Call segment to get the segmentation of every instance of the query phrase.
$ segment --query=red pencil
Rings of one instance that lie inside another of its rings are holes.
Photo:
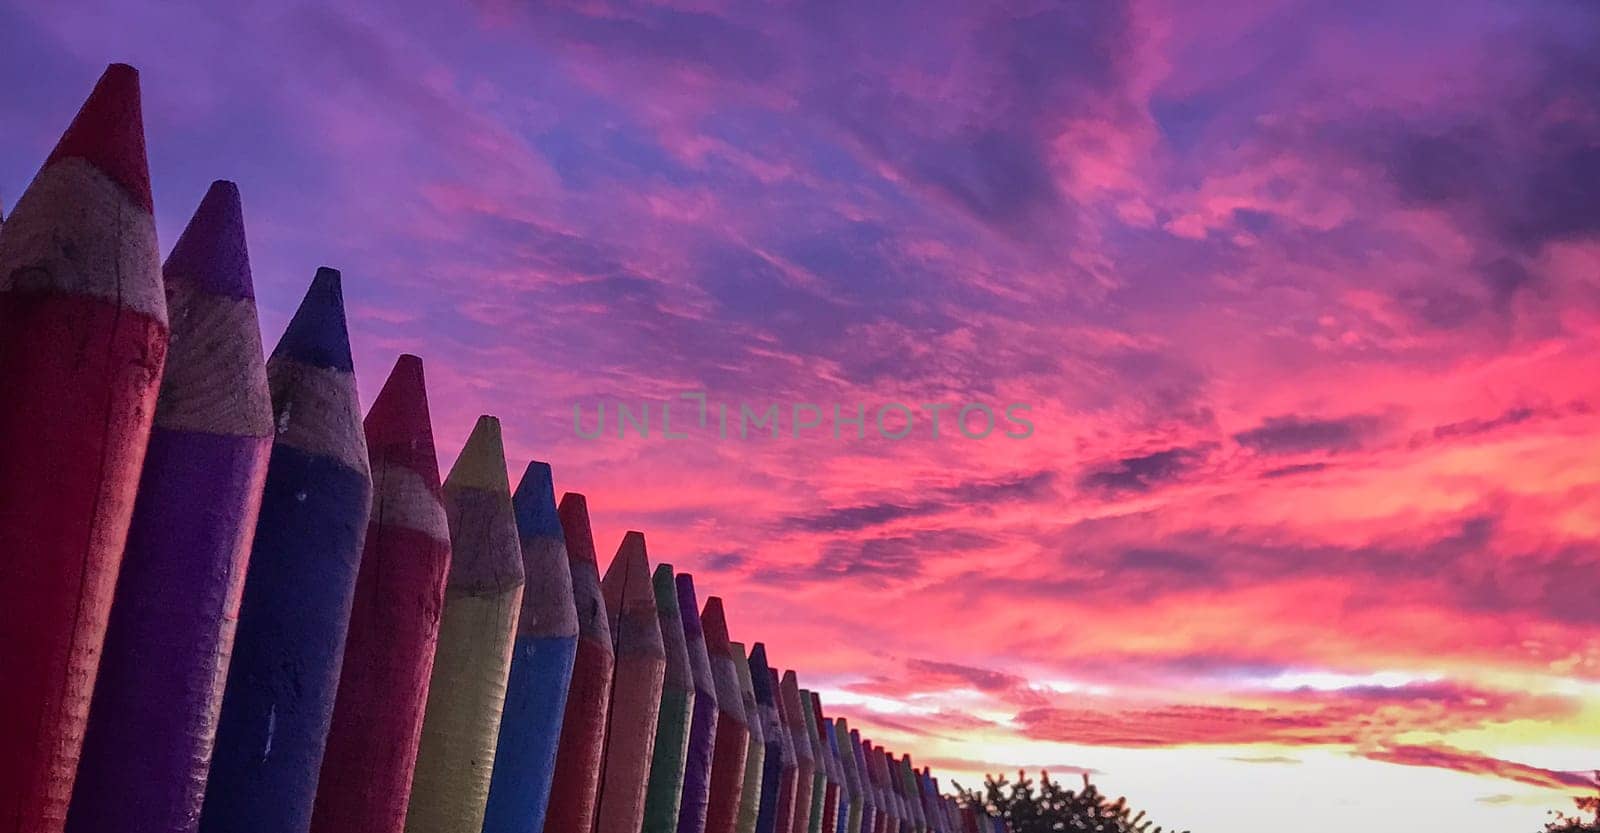
[[[109,67],[16,205],[0,241],[0,377],[6,384],[0,403],[0,612],[6,621],[0,639],[0,828],[9,833],[56,833],[63,828],[122,552],[124,548],[168,343],[168,331],[145,151],[137,71],[119,63]]]
[[[595,826],[596,833],[638,833],[642,827],[645,794],[653,751],[666,663],[643,533],[628,531],[601,583],[607,606],[616,662]]]
[[[814,809],[820,809],[820,798],[815,796],[818,787],[815,782],[817,766],[805,721],[796,673],[792,671],[784,671],[780,686],[780,700],[781,712],[792,739],[797,761],[797,778],[793,808],[792,833],[810,833],[810,823]]]
[[[588,833],[593,830],[615,659],[606,607],[601,590],[594,544],[585,498],[582,494],[568,493],[562,496],[558,511],[568,553],[574,599],[578,616],[579,632],[573,672],[564,715],[544,829],[544,833]]]
[[[745,774],[745,762],[748,751],[749,731],[724,609],[721,598],[712,595],[706,601],[701,618],[717,692],[718,711],[705,833],[735,833]]]
[[[420,358],[402,355],[364,421],[373,482],[372,510],[360,565],[331,724],[310,826],[311,833],[399,833],[403,830],[435,649],[451,547]]]

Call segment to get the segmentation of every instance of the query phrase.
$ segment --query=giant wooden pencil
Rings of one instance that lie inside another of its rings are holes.
[[[555,769],[557,748],[573,672],[579,626],[566,545],[554,499],[553,480],[549,464],[530,462],[513,497],[525,578],[524,589],[482,833],[539,833],[543,830]]]
[[[904,793],[903,785],[894,755],[886,750],[883,751],[887,780],[887,787],[895,803],[902,833],[916,833],[915,819],[907,799]]]
[[[909,781],[913,799],[922,815],[923,823],[923,829],[930,833],[934,833],[938,830],[935,817],[930,808],[927,797],[926,786],[919,771],[910,766]],[[908,754],[906,760],[909,766],[910,758]]]
[[[859,786],[854,783],[850,762],[841,755],[841,750],[847,750],[849,746],[841,746],[840,741],[841,730],[838,721],[830,717],[824,719],[825,734],[827,738],[832,758],[837,762],[841,778],[841,808],[838,826],[838,833],[859,833],[861,821],[861,802],[859,794]],[[847,734],[843,739],[848,742]]]
[[[867,795],[873,818],[870,833],[885,833],[889,830],[888,823],[889,812],[879,788],[872,749],[870,742],[860,738],[859,731],[852,729],[852,743],[857,749],[863,788]]]
[[[666,669],[658,713],[655,745],[652,755],[642,828],[643,833],[674,833],[679,830],[679,813],[685,797],[685,766],[690,736],[691,714],[698,700],[684,620],[680,612],[678,591],[672,565],[659,564],[652,578],[658,621],[661,630],[666,661]]]
[[[499,419],[482,415],[442,487],[451,537],[451,558],[438,639],[405,827],[411,833],[482,833],[515,635],[524,589],[524,572]]]
[[[9,833],[56,833],[64,824],[119,565],[126,540],[169,338],[145,154],[137,71],[121,64],[109,67],[17,203],[0,244],[0,405],[0,611],[6,622],[0,637],[0,828]]]
[[[922,792],[922,800],[928,816],[930,829],[939,833],[950,833],[946,830],[941,809],[931,776],[926,766],[919,773],[919,786]]]
[[[811,833],[822,833],[822,823],[824,815],[828,809],[830,795],[826,761],[818,746],[809,690],[802,688],[800,692],[801,711],[803,717],[805,742],[809,745],[815,765],[811,799],[812,805],[808,828]]]
[[[766,749],[762,778],[760,806],[755,833],[787,833],[792,827],[792,822],[797,763],[779,707],[781,696],[775,672],[769,667],[764,644],[756,641],[752,647],[749,658],[750,672],[755,691]]]
[[[642,826],[643,809],[666,662],[643,533],[628,531],[602,580],[616,660],[596,816],[595,833],[638,833]]]
[[[816,692],[807,692],[813,706],[813,716],[817,746],[821,757],[824,761],[827,780],[821,833],[838,833],[839,817],[847,812],[847,794],[845,788],[842,771],[836,758],[831,754],[819,698]]]
[[[877,797],[873,789],[862,748],[859,731],[848,727],[847,722],[841,718],[838,723],[842,743],[841,754],[849,759],[849,764],[854,780],[853,787],[857,789],[861,807],[859,830],[863,833],[875,833],[879,828],[880,823]]]
[[[718,712],[715,746],[710,782],[710,799],[707,814],[706,833],[734,833],[742,791],[749,735],[722,598],[712,596],[707,599],[701,615],[717,693]]]
[[[945,833],[937,807],[934,802],[931,781],[925,769],[913,772],[914,781],[918,789],[919,797],[927,822],[927,828],[935,833]]]
[[[902,833],[916,833],[915,819],[903,788],[894,755],[884,749],[883,754],[888,782],[888,788],[896,804]]]
[[[907,790],[905,770],[901,761],[896,755],[890,752],[887,756],[894,788],[902,804],[903,810],[903,821],[909,833],[925,833],[924,827],[920,822],[919,814],[913,797]]]
[[[886,760],[888,764],[891,788],[896,795],[901,808],[903,829],[911,833],[923,833],[919,823],[915,805],[906,790],[905,773],[901,763],[893,753],[886,753]]]
[[[439,633],[438,626],[451,552],[421,359],[405,354],[399,358],[364,421],[373,481],[373,505],[361,560],[335,700],[310,828],[311,833],[398,833],[403,829],[430,675]]]
[[[163,270],[172,326],[172,339],[111,614],[67,827],[72,833],[96,833],[113,829],[134,833],[192,833],[198,821],[246,566],[271,444],[272,417],[238,192],[232,182],[214,182],[171,253]]]
[[[873,796],[876,820],[875,825],[875,833],[898,833],[898,822],[891,799],[886,793],[877,749],[869,740],[863,739],[861,744],[865,769]]]
[[[761,808],[762,794],[762,783],[766,750],[763,719],[756,696],[745,645],[738,642],[730,642],[738,676],[742,703],[746,717],[749,734],[744,779],[742,787],[736,833],[754,833]]]
[[[916,769],[911,762],[911,756],[907,754],[906,759],[908,767],[912,770],[912,783],[917,792],[917,799],[922,809],[925,829],[932,833],[943,833],[939,830],[937,814],[930,801],[929,785],[921,770]]]
[[[907,827],[903,805],[893,785],[886,753],[880,745],[870,745],[869,760],[881,800],[886,819],[885,830],[889,833],[905,833]]]
[[[880,797],[874,787],[859,730],[851,728],[848,734],[850,749],[848,753],[854,757],[854,766],[862,790],[863,808],[862,833],[880,833],[884,825],[885,811],[882,807]]]
[[[813,796],[813,810],[810,825],[811,833],[835,833],[828,828],[836,818],[838,795],[826,754],[821,744],[818,724],[816,720],[817,704],[812,692],[806,689],[800,689],[800,696],[806,731],[816,765]]]
[[[922,804],[916,782],[916,778],[909,754],[901,757],[897,763],[901,788],[910,808],[910,813],[916,829],[919,833],[928,833],[928,820]]]
[[[978,833],[977,813],[971,806],[962,808],[962,815],[963,833]]]
[[[276,429],[245,584],[200,824],[201,833],[278,833],[308,829],[338,681],[353,593],[373,497],[367,447],[362,429],[338,272],[320,268],[305,298],[266,364]]]
[[[794,805],[794,815],[791,829],[793,833],[811,833],[811,821],[814,811],[820,810],[820,795],[815,801],[812,797],[818,786],[815,781],[819,763],[815,759],[805,719],[806,710],[802,706],[797,677],[793,671],[785,671],[781,681],[781,698],[782,715],[791,737],[797,761],[797,776]]]
[[[695,694],[690,731],[687,738],[683,790],[676,821],[679,833],[704,833],[718,718],[718,696],[692,576],[683,574],[676,577],[676,594],[681,626],[685,634]]]
[[[833,808],[830,822],[825,820],[824,833],[839,833],[849,810],[849,797],[842,765],[838,758],[836,746],[832,739],[828,721],[822,709],[819,695],[814,691],[810,694],[815,714],[819,745],[827,761],[830,783]]]
[[[820,713],[816,696],[810,690],[802,688],[801,695],[814,755],[817,761],[822,800],[813,820],[814,833],[837,833],[831,828],[836,822],[838,799],[837,787],[834,782],[831,763],[828,759],[825,745],[821,738]]]
[[[858,748],[864,789],[868,794],[873,811],[873,822],[872,833],[887,833],[893,829],[889,825],[889,809],[881,792],[871,742],[859,737],[859,731],[852,729],[853,743]]]
[[[544,827],[544,833],[590,833],[594,826],[615,662],[607,609],[601,590],[596,556],[585,496],[567,492],[560,501],[558,515],[566,544],[579,630],[572,676],[566,703]]]
[[[827,833],[844,833],[844,829],[847,825],[850,806],[850,798],[842,764],[838,757],[832,719],[825,716],[818,721],[823,746],[829,758],[829,766],[836,779],[837,809],[831,826],[826,827]]]
[[[944,833],[957,833],[954,821],[949,812],[949,806],[947,798],[941,791],[941,786],[939,780],[929,774],[929,782],[931,786],[933,799],[939,809],[941,828]]]

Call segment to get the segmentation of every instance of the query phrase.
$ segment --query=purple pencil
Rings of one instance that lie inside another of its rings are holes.
[[[682,797],[677,822],[677,833],[701,833],[705,830],[718,714],[718,698],[707,648],[692,575],[683,573],[676,576],[678,605],[688,647],[693,675],[694,699],[684,772]]]
[[[172,338],[110,619],[66,829],[74,833],[189,833],[197,828],[252,534],[259,509],[273,423],[238,191],[232,182],[213,182],[163,268]]]

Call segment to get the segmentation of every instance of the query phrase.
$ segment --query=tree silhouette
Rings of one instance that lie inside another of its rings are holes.
[[[1572,815],[1561,812],[1554,812],[1555,818],[1545,826],[1546,833],[1600,833],[1600,787],[1597,787],[1597,795],[1573,799],[1578,811]],[[1600,771],[1596,771],[1595,778],[1600,782]]]
[[[1002,776],[987,776],[982,791],[970,790],[955,782],[959,801],[963,806],[985,811],[1006,821],[1013,833],[1064,833],[1080,831],[1087,833],[1169,833],[1148,819],[1142,811],[1136,813],[1128,806],[1125,797],[1109,801],[1084,774],[1082,790],[1071,790],[1052,780],[1044,772],[1037,783],[1020,771],[1015,784]]]

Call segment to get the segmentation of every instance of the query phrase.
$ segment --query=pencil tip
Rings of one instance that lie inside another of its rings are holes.
[[[335,269],[320,267],[307,292],[272,354],[273,358],[284,358],[316,367],[353,373],[353,365],[346,321],[340,273]]]
[[[239,192],[235,184],[224,179],[212,183],[175,244],[163,268],[163,274],[169,290],[177,283],[186,282],[202,294],[253,300],[254,293]]]
[[[510,490],[500,421],[495,416],[481,415],[475,425],[445,481],[447,486],[453,488],[469,488],[508,494]]]
[[[146,212],[154,212],[146,152],[138,71],[127,64],[115,63],[108,66],[47,159],[46,165],[68,158],[81,158],[112,179]]]
[[[597,554],[593,541],[592,530],[585,496],[581,493],[569,492],[562,495],[557,512],[567,546],[569,557],[597,566]]]
[[[525,538],[538,536],[560,539],[564,537],[555,502],[552,470],[550,464],[540,461],[530,461],[513,496],[513,503],[520,535]]]

